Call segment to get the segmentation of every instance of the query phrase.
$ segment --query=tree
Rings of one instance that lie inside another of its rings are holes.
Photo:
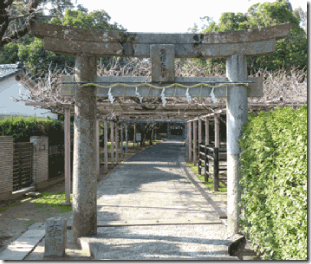
[[[28,43],[21,43],[11,47],[12,46],[5,47],[3,54],[10,54],[10,49],[14,49],[14,56],[4,56],[0,55],[0,63],[14,63],[17,58],[22,62],[23,62],[28,72],[33,76],[37,78],[47,73],[50,67],[55,68],[55,67],[62,70],[65,69],[69,72],[74,66],[75,58],[71,56],[65,56],[59,55],[44,49],[44,41],[33,37],[32,39],[29,39]],[[66,9],[64,15],[55,17],[50,20],[48,23],[66,26],[71,26],[77,28],[111,30],[125,30],[124,28],[116,23],[112,24],[109,23],[111,17],[103,10],[97,10],[88,14],[86,9],[85,9],[80,5],[78,10],[74,10]],[[105,65],[110,61],[108,58],[98,58],[98,61]]]
[[[43,16],[43,10],[47,4],[53,5],[50,11],[50,15],[54,15],[59,14],[64,11],[65,8],[72,8],[73,6],[70,0],[0,0],[0,48],[6,45],[9,43],[14,42],[20,39],[25,36],[29,33],[30,25],[29,23],[31,19],[37,18],[40,16],[42,21],[47,20]]]
[[[13,2],[13,0],[0,0],[0,47],[5,45],[22,37],[29,32],[29,19],[34,18],[37,11],[38,5],[40,4],[40,0],[33,0],[27,1],[25,5],[24,2],[20,0]]]
[[[257,28],[274,26],[283,23],[290,22],[293,26],[288,37],[277,41],[276,52],[265,56],[247,58],[248,66],[248,73],[251,74],[259,69],[277,70],[281,68],[290,69],[292,65],[300,69],[307,68],[307,45],[306,32],[298,26],[300,22],[305,23],[304,14],[300,9],[293,12],[291,4],[288,0],[277,0],[272,3],[266,2],[261,4],[259,3],[252,5],[245,14],[241,13],[222,13],[218,24],[212,22],[203,30],[199,33],[203,34],[208,32],[225,31],[246,30],[250,28],[254,29]],[[209,66],[211,70],[218,64],[222,65],[221,70],[225,71],[226,59],[214,59],[206,60],[196,59],[197,63]]]

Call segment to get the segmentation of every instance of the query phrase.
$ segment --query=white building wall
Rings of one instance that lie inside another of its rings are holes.
[[[52,119],[57,120],[57,114],[52,113],[50,110],[40,109],[35,109],[34,107],[25,105],[25,102],[15,102],[12,97],[19,98],[21,96],[26,98],[29,94],[28,89],[23,86],[17,81],[16,81],[14,76],[1,82],[0,83],[0,119],[5,116],[23,116],[27,117],[35,115],[40,118],[44,118],[49,116],[51,120]]]

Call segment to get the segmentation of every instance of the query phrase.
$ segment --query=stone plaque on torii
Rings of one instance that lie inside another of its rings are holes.
[[[137,96],[136,91],[142,96],[163,96],[163,88],[173,83],[181,84],[165,89],[164,96],[181,96],[201,97],[211,96],[212,87],[202,85],[188,90],[187,96],[185,87],[199,84],[216,85],[222,82],[225,86],[213,90],[214,97],[227,97],[227,120],[228,202],[227,206],[228,228],[228,234],[234,234],[238,232],[238,221],[239,177],[240,171],[239,156],[240,152],[238,142],[242,126],[247,119],[247,96],[262,96],[262,80],[258,78],[247,78],[246,56],[258,56],[273,53],[276,49],[276,40],[286,37],[291,27],[289,23],[268,28],[240,31],[218,32],[203,34],[189,34],[131,33],[116,31],[78,29],[56,25],[42,24],[35,20],[31,20],[31,32],[34,36],[44,39],[44,49],[60,54],[76,56],[75,77],[68,77],[61,82],[69,82],[63,89],[63,95],[75,95],[75,117],[73,187],[73,225],[72,230],[73,242],[77,243],[79,237],[94,235],[97,231],[96,180],[96,146],[95,135],[96,113],[96,96],[108,96],[109,92],[108,87],[115,86],[109,91],[114,96]],[[112,56],[151,58],[152,68],[151,80],[145,77],[97,77],[97,68],[96,57],[110,57]],[[194,78],[174,77],[174,58],[226,58],[227,78]]]

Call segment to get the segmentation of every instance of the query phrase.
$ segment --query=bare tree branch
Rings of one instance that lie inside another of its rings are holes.
[[[8,36],[5,36],[5,33],[7,30],[10,22],[14,20],[16,18],[9,18],[9,15],[7,10],[6,9],[10,6],[11,6],[13,1],[9,0],[5,3],[4,4],[4,0],[0,0],[0,47],[19,39],[29,33],[31,20],[35,18],[35,13],[36,15],[37,8],[40,3],[41,0],[31,0],[28,6],[28,14],[24,16],[29,18],[26,24],[20,29],[16,30]]]

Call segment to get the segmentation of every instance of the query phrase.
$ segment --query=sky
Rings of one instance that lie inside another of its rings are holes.
[[[157,0],[153,1],[139,0],[112,0],[108,1],[88,0],[74,0],[73,3],[80,4],[87,8],[89,12],[99,9],[104,9],[111,18],[110,23],[116,22],[128,30],[128,32],[151,32],[174,33],[186,33],[189,27],[193,27],[195,22],[201,30],[202,23],[199,17],[210,16],[217,24],[222,12],[246,13],[249,7],[256,3],[271,2],[275,0],[240,0],[236,1],[230,0],[192,0],[188,1],[174,0]],[[307,0],[290,0],[293,10],[301,6],[304,11],[307,11]]]

